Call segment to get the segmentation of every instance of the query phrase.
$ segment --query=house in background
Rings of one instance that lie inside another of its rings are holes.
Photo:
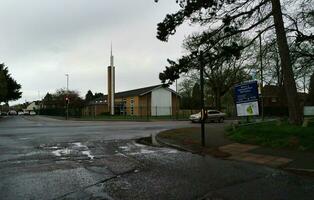
[[[288,115],[288,106],[287,99],[284,88],[279,86],[271,85],[265,85],[263,88],[263,99],[264,111],[265,115],[277,116],[281,116]],[[305,93],[298,92],[300,102],[300,106],[303,107],[307,97],[307,94]]]
[[[27,109],[23,109],[24,113],[28,112],[28,113],[32,111],[36,111],[40,109],[41,101],[34,101],[30,103],[26,108]]]
[[[115,115],[145,116],[171,116],[176,114],[179,108],[179,95],[174,91],[167,87],[163,87],[161,84],[153,86],[120,92],[114,94],[114,111]],[[105,95],[103,98],[97,99],[88,103],[83,109],[83,116],[94,116],[110,112],[108,104],[108,95]]]

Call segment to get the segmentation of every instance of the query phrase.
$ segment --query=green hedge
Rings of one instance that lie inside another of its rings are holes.
[[[66,116],[66,111],[65,109],[55,108],[51,108],[49,109],[41,109],[40,112],[41,115],[56,116]],[[69,111],[69,117],[81,117],[82,115],[82,110],[79,108],[70,108]]]
[[[264,107],[264,115],[267,116],[288,116],[289,114],[289,112],[288,107]]]

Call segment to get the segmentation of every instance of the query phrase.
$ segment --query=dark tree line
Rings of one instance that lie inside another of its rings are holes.
[[[67,100],[68,98],[68,102],[69,116],[73,116],[76,117],[81,116],[81,110],[84,105],[84,100],[80,97],[78,92],[76,91],[68,91],[64,89],[60,89],[55,92],[56,93],[49,94],[51,93],[47,93],[43,99],[42,102],[40,113],[45,115],[60,116],[66,116],[66,112]]]
[[[94,93],[90,90],[88,90],[87,94],[85,96],[85,102],[87,103],[94,100],[101,98],[105,97],[104,96],[104,94],[102,93],[98,93],[92,94]]]
[[[20,98],[21,98],[22,92],[20,91],[21,87],[21,85],[16,82],[12,77],[8,70],[8,66],[7,68],[3,63],[1,64],[0,65],[0,103],[5,102],[7,102],[17,100]]]
[[[84,104],[84,100],[80,97],[78,92],[74,91],[68,91],[64,89],[60,89],[53,93],[54,94],[47,93],[43,99],[42,103],[44,107],[44,108],[49,109],[54,108],[61,109],[65,108],[66,104],[66,98],[70,99],[69,100],[69,107],[72,108],[81,108]]]

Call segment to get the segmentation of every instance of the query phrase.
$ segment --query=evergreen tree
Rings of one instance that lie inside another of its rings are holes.
[[[104,98],[104,94],[102,93],[95,93],[94,95],[94,99]]]
[[[21,85],[16,82],[11,76],[11,73],[10,75],[8,69],[4,64],[0,64],[0,103],[3,102],[13,101],[18,99],[21,98],[22,92],[20,92],[21,86]]]
[[[7,95],[7,84],[5,75],[3,71],[0,71],[0,103],[4,101]]]
[[[85,96],[85,101],[88,102],[93,100],[94,98],[94,96],[91,90],[88,90],[87,94]]]

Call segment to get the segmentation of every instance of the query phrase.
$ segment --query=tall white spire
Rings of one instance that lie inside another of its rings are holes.
[[[111,51],[110,62],[110,66],[113,67],[114,65],[114,58],[112,48],[112,41],[111,44]]]
[[[114,99],[115,93],[115,75],[114,58],[112,48],[112,41],[111,43],[110,61],[110,66],[108,68],[108,107],[111,115],[114,115],[115,104],[114,103],[115,97]]]

